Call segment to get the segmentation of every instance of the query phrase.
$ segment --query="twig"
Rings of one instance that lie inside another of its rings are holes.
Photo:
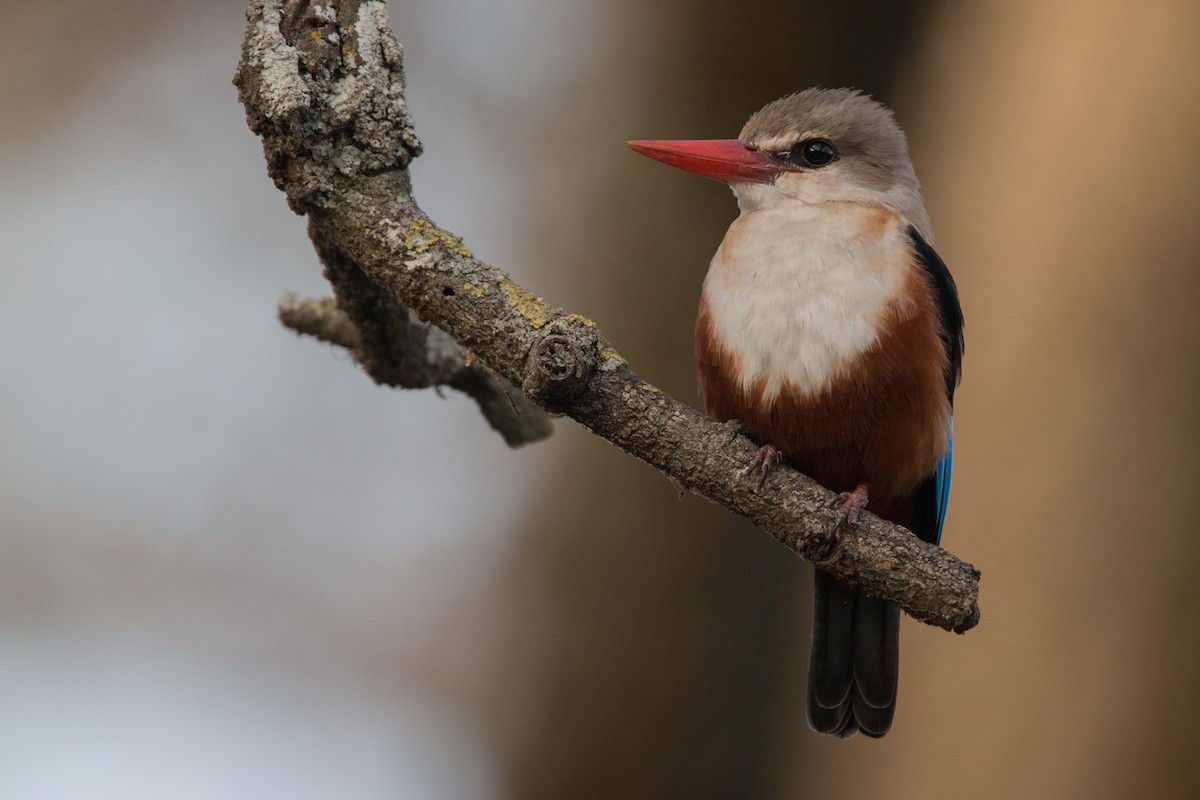
[[[361,340],[357,330],[347,314],[337,308],[336,302],[332,297],[316,298],[307,297],[291,292],[285,292],[278,301],[278,315],[281,323],[299,333],[354,351],[361,346]]]

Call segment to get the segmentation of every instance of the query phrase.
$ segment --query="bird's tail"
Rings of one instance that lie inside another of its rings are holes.
[[[807,714],[809,723],[816,731],[844,738],[860,730],[867,736],[881,737],[890,729],[895,710],[898,669],[899,609],[892,603],[843,589],[828,573],[818,570],[815,575],[814,616],[807,696]]]

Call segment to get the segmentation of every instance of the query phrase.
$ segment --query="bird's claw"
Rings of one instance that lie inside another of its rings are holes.
[[[851,492],[842,492],[830,503],[838,510],[838,522],[834,528],[839,528],[846,522],[856,525],[861,511],[868,506],[868,490],[866,484],[860,484]]]
[[[812,555],[815,560],[822,560],[831,557],[839,544],[843,528],[846,522],[856,524],[861,511],[868,505],[868,492],[865,484],[860,484],[854,491],[840,493],[828,503],[828,506],[835,508],[837,512],[835,523],[826,531],[818,534],[812,547]]]
[[[771,445],[767,444],[762,446],[755,455],[747,464],[743,470],[743,476],[748,476],[758,470],[759,476],[756,486],[756,491],[761,488],[772,469],[782,461],[782,456],[779,450]]]

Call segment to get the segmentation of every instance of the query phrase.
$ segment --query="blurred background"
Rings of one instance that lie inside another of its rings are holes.
[[[324,292],[304,227],[271,184],[230,82],[244,29],[243,1],[8,2],[0,85],[0,798],[391,798],[1194,797],[1198,794],[1200,511],[1200,6],[1190,0],[1044,2],[749,3],[546,0],[393,3],[390,15],[407,53],[410,107],[428,152],[413,167],[417,197],[433,218],[553,303],[593,318],[641,374],[681,399],[696,403],[691,333],[701,277],[736,208],[726,189],[633,156],[626,139],[728,137],[763,103],[807,85],[858,86],[892,105],[909,136],[942,256],[955,272],[967,317],[965,379],[957,398],[957,475],[944,544],[982,569],[982,625],[961,638],[906,621],[899,713],[887,739],[838,741],[811,734],[802,720],[810,569],[774,541],[564,420],[551,441],[510,452],[464,397],[377,389],[337,350],[292,336],[273,319],[281,291]]]

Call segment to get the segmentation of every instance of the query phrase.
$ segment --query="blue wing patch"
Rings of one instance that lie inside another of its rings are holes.
[[[934,543],[940,543],[941,534],[947,510],[950,490],[953,456],[953,421],[951,416],[947,432],[947,452],[938,462],[935,473],[936,521],[936,536]]]

